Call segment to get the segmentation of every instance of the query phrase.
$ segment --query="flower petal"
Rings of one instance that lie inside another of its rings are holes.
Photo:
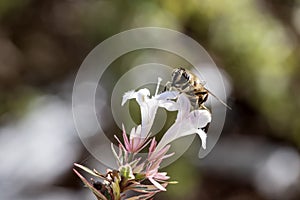
[[[141,113],[141,130],[140,137],[142,138],[146,138],[148,137],[153,124],[158,107],[162,107],[170,111],[173,111],[178,110],[178,103],[171,100],[169,99],[175,99],[179,96],[177,91],[167,91],[155,96],[151,98],[148,96],[150,96],[150,92],[148,89],[144,88],[145,89],[141,89],[136,92],[132,91],[126,92],[123,97],[122,104],[123,106],[127,100],[135,98],[140,107]]]
[[[163,100],[176,99],[178,97],[179,93],[178,91],[166,91],[160,94],[155,96],[156,99],[159,100]]]
[[[162,107],[169,111],[174,111],[178,110],[178,104],[176,102],[172,101],[168,100],[170,101],[163,101],[162,100],[158,101],[159,108],[160,107]]]
[[[148,100],[150,95],[150,91],[146,88],[142,88],[144,89],[140,89],[140,90],[136,92],[137,97],[136,95],[136,100],[137,102],[140,106]]]
[[[141,136],[141,125],[139,125],[135,128],[132,128],[130,135],[130,140],[132,140],[134,138],[140,138]]]
[[[158,102],[156,99],[152,98],[153,99],[150,99],[145,103],[141,105],[140,104],[141,116],[141,124],[142,126],[141,137],[146,137],[148,136],[154,121],[155,117],[158,107]]]
[[[202,144],[202,148],[205,149],[206,149],[206,141],[207,135],[202,129],[198,129],[197,132],[197,133],[201,140]]]
[[[180,94],[182,95],[179,95],[177,102],[179,107],[176,121],[175,124],[178,121],[182,121],[183,119],[187,117],[190,112],[190,105],[191,107],[190,101],[184,94]]]
[[[155,149],[157,143],[155,139],[155,137],[153,137],[153,138],[150,145],[149,150],[149,154],[153,152]]]
[[[158,180],[162,180],[162,181],[170,179],[170,177],[166,175],[168,174],[165,172],[159,172],[155,174],[154,177],[154,178]]]
[[[172,156],[176,153],[174,152],[172,152],[172,153],[164,155],[162,158],[162,160],[163,160]]]
[[[155,150],[155,152],[148,155],[150,155],[148,158],[149,161],[160,159],[166,154],[170,147],[170,145],[166,145],[165,147],[160,150]]]
[[[192,111],[189,115],[190,120],[192,124],[193,124],[195,128],[202,128],[206,126],[207,124],[211,122],[211,115],[209,111],[205,110],[196,110]]]
[[[123,138],[125,146],[127,151],[130,151],[130,143],[126,134],[126,132],[123,124],[122,123],[123,134]]]
[[[152,178],[148,178],[149,180],[154,186],[163,191],[166,191],[166,187],[165,189],[162,185]]]
[[[137,97],[136,92],[133,90],[126,92],[123,96],[121,105],[123,106],[129,99],[132,99]]]
[[[114,135],[114,137],[118,142],[120,147],[124,150],[126,150],[126,149],[123,145],[122,143],[116,135]]]
[[[179,110],[176,121],[175,122],[167,131],[159,142],[155,151],[159,151],[164,148],[164,147],[178,138],[193,134],[198,134],[202,142],[202,146],[205,150],[206,146],[206,133],[200,129],[204,127],[211,121],[211,116],[209,112],[205,110],[197,110],[193,111],[187,116],[184,114]],[[180,98],[183,100],[182,104],[181,104],[183,108],[187,108],[184,104],[186,103],[184,99],[185,98]],[[182,117],[182,119],[179,118]],[[186,111],[181,111],[184,112]]]
[[[141,89],[136,92],[133,90],[126,92],[123,96],[122,102],[121,105],[123,106],[129,99],[133,99],[135,98],[139,105],[143,104],[148,98],[149,100],[150,92],[147,88],[142,88],[144,89]]]

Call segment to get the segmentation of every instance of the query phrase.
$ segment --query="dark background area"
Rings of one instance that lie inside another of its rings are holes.
[[[198,41],[209,53],[219,68],[225,71],[230,79],[232,91],[227,103],[233,108],[228,113],[224,129],[220,139],[211,153],[201,161],[195,159],[199,147],[198,140],[184,156],[166,169],[172,178],[180,183],[168,187],[168,192],[157,195],[157,199],[249,200],[300,199],[300,158],[299,154],[300,140],[300,42],[300,2],[296,0],[250,0],[232,1],[228,0],[204,1],[190,0],[186,1],[158,0],[151,1],[63,0],[42,1],[32,0],[0,0],[0,160],[0,199],[93,199],[92,195],[82,184],[72,171],[73,163],[80,162],[92,168],[97,168],[97,163],[84,148],[74,128],[71,110],[71,96],[73,83],[78,69],[86,56],[96,45],[111,36],[127,29],[149,26],[164,27],[180,31]],[[120,70],[116,67],[111,71],[112,76],[120,77]],[[128,59],[123,65],[130,63]]]

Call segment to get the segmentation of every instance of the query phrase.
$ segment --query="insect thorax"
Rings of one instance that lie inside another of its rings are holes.
[[[189,99],[193,108],[197,109],[204,106],[203,103],[207,100],[208,96],[208,92],[203,86],[200,82],[198,78],[190,72],[186,70],[183,68],[179,68],[175,70],[174,70],[172,74],[172,77],[171,88],[175,89],[180,92],[185,94]]]

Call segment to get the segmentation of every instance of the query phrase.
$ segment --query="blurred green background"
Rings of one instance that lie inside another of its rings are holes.
[[[199,145],[195,140],[195,145],[180,159],[166,169],[172,178],[180,183],[169,187],[168,192],[158,195],[156,199],[199,199],[208,200],[223,199],[230,200],[299,199],[300,186],[300,113],[300,0],[237,0],[188,0],[184,1],[160,0],[149,1],[143,0],[120,1],[98,0],[53,0],[49,1],[27,0],[0,0],[0,143],[1,147],[0,182],[0,199],[92,199],[77,177],[71,171],[73,162],[80,162],[89,156],[82,145],[72,125],[72,116],[70,112],[72,86],[77,70],[87,54],[99,43],[111,36],[125,30],[138,27],[155,26],[177,30],[195,39],[207,50],[217,65],[227,73],[231,80],[232,92],[227,103],[233,108],[228,114],[222,135],[214,150],[203,160],[195,161]],[[111,76],[120,77],[120,70],[112,70]],[[98,163],[85,160],[90,167],[96,167]],[[125,61],[134,59],[134,54]]]

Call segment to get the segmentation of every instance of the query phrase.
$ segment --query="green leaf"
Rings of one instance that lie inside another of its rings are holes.
[[[145,177],[145,174],[140,173],[136,173],[135,176],[136,181],[137,180],[141,180],[145,179],[146,175]]]
[[[135,179],[135,175],[134,177],[132,169],[130,165],[124,165],[126,166],[121,166],[119,170],[121,175],[122,176],[127,179],[130,180]]]
[[[117,182],[113,182],[111,183],[112,189],[113,191],[114,199],[119,200],[120,198],[120,188],[118,180]]]

